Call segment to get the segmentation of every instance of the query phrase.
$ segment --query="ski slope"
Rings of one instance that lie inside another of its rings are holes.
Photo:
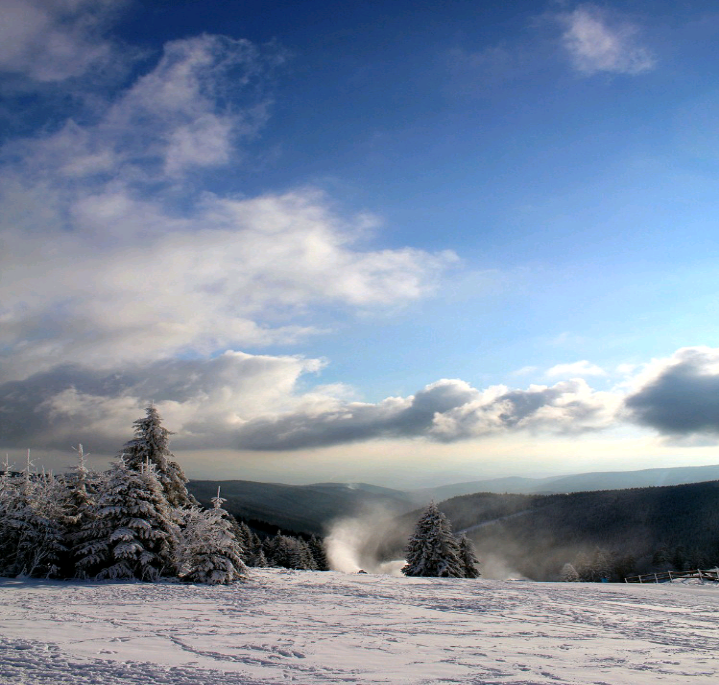
[[[719,675],[719,588],[712,585],[632,585],[543,583],[454,579],[400,578],[389,576],[254,569],[249,583],[213,587],[175,584],[93,583],[0,579],[0,684],[5,685],[244,685],[294,682],[303,685],[335,683],[386,683],[399,684],[472,683],[486,685],[566,685],[715,684]]]

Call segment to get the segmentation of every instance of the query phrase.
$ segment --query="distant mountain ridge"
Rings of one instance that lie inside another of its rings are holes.
[[[239,480],[218,481],[200,480],[190,481],[188,488],[203,504],[209,505],[211,497],[216,496],[218,484],[226,501],[225,508],[235,516],[266,522],[268,527],[324,535],[332,521],[381,508],[400,515],[423,506],[431,499],[442,501],[459,496],[478,493],[539,494],[557,494],[685,484],[719,480],[719,464],[709,466],[656,468],[624,472],[599,472],[541,478],[510,477],[466,482],[407,491],[363,483],[318,483],[307,485],[292,485]]]
[[[452,497],[483,492],[521,494],[553,494],[675,485],[719,480],[719,465],[655,468],[632,471],[593,472],[563,476],[555,476],[543,478],[510,477],[459,483],[413,491],[426,493],[440,501]]]

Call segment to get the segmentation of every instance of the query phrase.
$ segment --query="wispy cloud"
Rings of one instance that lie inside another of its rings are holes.
[[[232,347],[291,342],[321,329],[304,315],[310,306],[363,308],[396,305],[424,296],[454,258],[450,252],[435,254],[413,249],[369,249],[367,239],[378,220],[366,212],[344,217],[323,192],[309,188],[251,198],[205,192],[197,177],[204,170],[238,160],[241,141],[256,134],[265,120],[270,100],[264,83],[283,55],[273,48],[261,49],[246,41],[206,35],[168,43],[157,64],[127,89],[115,94],[95,120],[83,125],[70,119],[57,131],[7,143],[0,156],[3,248],[0,261],[3,277],[0,289],[0,379],[16,379],[60,364],[81,362],[92,367],[110,367],[124,361],[145,363],[179,354],[209,355]]]
[[[567,51],[576,70],[584,74],[589,75],[600,72],[635,75],[652,69],[656,63],[654,55],[639,42],[639,30],[636,25],[592,4],[582,4],[572,11],[558,15],[559,20],[565,29],[562,38],[563,46]]]
[[[601,376],[606,375],[606,371],[600,367],[585,360],[575,362],[555,365],[546,371],[546,376],[551,377],[568,377],[572,378],[576,377],[597,376]]]
[[[10,72],[41,83],[57,82],[81,76],[91,69],[106,68],[114,59],[120,59],[120,53],[115,43],[105,37],[105,31],[120,9],[128,3],[123,0],[0,0],[0,71]]]

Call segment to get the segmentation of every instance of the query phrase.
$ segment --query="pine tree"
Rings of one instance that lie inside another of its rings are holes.
[[[309,548],[313,558],[317,570],[322,571],[328,571],[330,569],[323,542],[314,535],[312,535],[308,543]]]
[[[459,539],[459,556],[464,573],[464,578],[477,578],[481,575],[477,567],[479,563],[474,546],[470,540],[463,534]]]
[[[574,566],[570,563],[565,563],[560,572],[560,580],[563,582],[580,582],[580,576]]]
[[[18,492],[18,479],[13,477],[8,460],[7,454],[0,473],[0,576],[8,576],[13,575],[14,565],[14,557],[17,546],[17,531],[11,522],[11,518],[17,506]]]
[[[2,559],[0,571],[2,575],[52,577],[58,576],[67,550],[64,544],[63,518],[65,513],[63,506],[64,487],[51,475],[35,473],[28,450],[27,464],[20,478],[9,478],[6,468],[2,480],[3,499],[2,536]]]
[[[175,571],[174,555],[177,545],[178,530],[153,465],[148,463],[141,472],[129,468],[121,458],[109,471],[107,479],[98,495],[96,504],[79,533],[80,542],[77,547],[77,569],[79,577],[95,577],[99,579],[137,579],[151,581]]]
[[[65,577],[70,577],[74,575],[74,569],[77,553],[77,546],[80,541],[80,532],[93,515],[95,502],[93,494],[99,483],[100,475],[90,471],[87,466],[83,445],[79,444],[78,448],[75,448],[78,456],[78,461],[71,474],[67,475],[64,480],[66,487],[66,503],[65,530],[66,544],[69,551],[66,563],[63,569]]]
[[[199,505],[196,499],[188,493],[186,485],[188,480],[169,448],[169,437],[172,433],[162,426],[161,419],[156,408],[151,405],[146,408],[146,417],[134,421],[135,431],[135,438],[127,442],[123,447],[121,456],[124,458],[127,468],[141,472],[147,463],[152,464],[155,468],[165,496],[171,507],[177,509]]]
[[[459,545],[451,530],[451,525],[445,516],[432,501],[418,521],[414,532],[409,541],[406,551],[406,563],[401,572],[408,576],[445,577],[464,578],[464,571],[460,557]]]
[[[266,556],[270,566],[290,569],[307,570],[317,570],[317,566],[314,560],[312,553],[308,544],[305,540],[296,537],[284,535],[278,530],[278,534],[270,540],[266,547]]]
[[[265,555],[262,541],[256,533],[251,533],[249,545],[246,551],[246,561],[247,565],[260,568],[267,567],[269,564]]]
[[[179,554],[179,574],[181,579],[187,582],[213,584],[227,584],[247,577],[248,571],[242,559],[242,549],[233,531],[229,515],[221,506],[225,500],[220,498],[218,488],[218,496],[212,500],[213,508],[203,511],[197,506],[186,511],[186,523],[180,539]]]

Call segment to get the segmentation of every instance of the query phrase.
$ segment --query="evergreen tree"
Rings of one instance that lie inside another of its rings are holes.
[[[579,574],[575,568],[571,563],[565,563],[560,572],[560,580],[563,582],[579,582],[580,578]]]
[[[66,549],[64,542],[63,517],[63,487],[52,475],[38,474],[34,471],[28,450],[27,465],[20,478],[12,478],[5,472],[2,479],[3,503],[2,533],[0,571],[2,575],[51,577],[58,576]]]
[[[12,576],[15,552],[17,547],[17,532],[11,521],[17,505],[18,495],[18,485],[17,480],[12,474],[7,456],[0,472],[0,576]]]
[[[77,554],[77,546],[80,541],[80,532],[93,515],[95,503],[94,493],[98,486],[100,477],[88,469],[82,443],[76,449],[79,460],[73,469],[74,473],[69,474],[64,480],[66,487],[66,508],[65,527],[66,544],[69,549],[63,575],[69,577],[74,575],[74,566]]]
[[[252,559],[253,563],[252,565],[258,568],[266,568],[270,566],[270,565],[265,556],[263,549],[260,544],[257,552]]]
[[[307,570],[317,570],[317,567],[307,542],[300,538],[284,535],[279,530],[277,535],[268,542],[266,550],[266,555],[270,566],[290,569]]]
[[[178,529],[153,465],[149,464],[141,471],[130,469],[121,458],[109,471],[107,479],[98,495],[96,503],[80,531],[76,565],[79,577],[95,577],[99,579],[136,579],[152,581],[175,570],[174,555],[177,544]]]
[[[416,524],[415,530],[408,543],[406,551],[406,563],[401,572],[408,576],[449,577],[464,577],[464,569],[461,562],[459,546],[456,539],[452,533],[450,523],[444,515],[432,501]]]
[[[246,551],[246,561],[247,565],[260,568],[267,567],[269,564],[266,558],[262,541],[256,533],[251,533],[249,545]]]
[[[470,540],[463,533],[459,539],[459,556],[464,573],[464,578],[477,578],[481,575],[477,567],[479,563],[474,546]]]
[[[322,571],[328,571],[330,569],[323,541],[318,538],[314,535],[312,535],[308,543],[309,548],[311,553],[317,570]]]
[[[186,523],[180,539],[179,554],[179,574],[181,579],[187,582],[214,584],[227,584],[247,577],[248,573],[247,568],[242,559],[243,551],[233,529],[229,515],[221,506],[225,500],[220,498],[218,488],[218,496],[212,500],[214,508],[203,511],[197,506],[186,511]]]
[[[171,507],[177,509],[199,505],[196,499],[188,493],[186,485],[188,480],[169,448],[169,437],[172,433],[162,426],[161,419],[157,410],[154,406],[147,406],[146,411],[146,417],[134,421],[135,431],[135,438],[127,442],[123,447],[122,455],[128,468],[140,473],[148,462],[154,466],[165,496]]]

